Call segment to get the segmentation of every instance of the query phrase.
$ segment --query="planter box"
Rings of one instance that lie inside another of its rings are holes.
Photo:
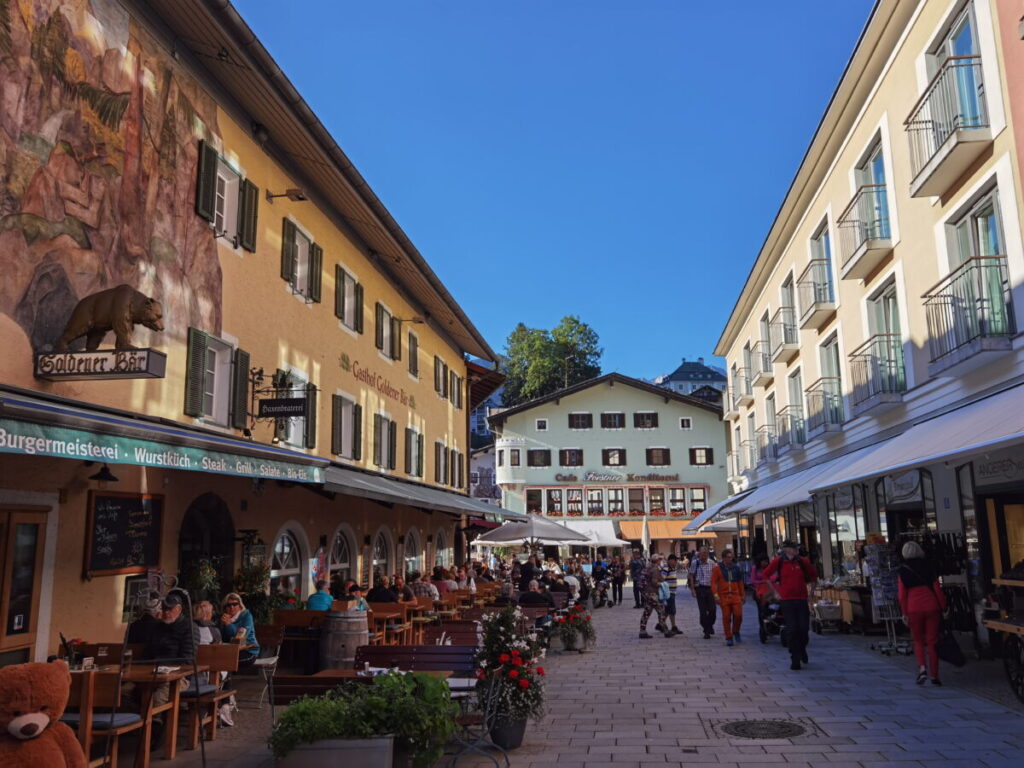
[[[278,768],[322,768],[329,765],[377,766],[391,766],[395,763],[394,740],[392,736],[373,739],[330,739],[302,745],[277,761]]]

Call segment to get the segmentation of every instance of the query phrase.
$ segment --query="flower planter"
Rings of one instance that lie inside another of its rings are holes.
[[[582,638],[577,642],[577,650],[581,653],[585,653],[591,651],[596,643],[594,640],[589,640]]]
[[[389,736],[372,739],[331,739],[300,745],[277,761],[278,768],[322,768],[326,765],[343,765],[390,766],[395,765],[394,738]]]
[[[560,652],[565,650],[565,646],[560,635],[556,633],[550,636],[548,646],[548,650],[551,652]]]
[[[521,746],[524,737],[526,725],[526,720],[511,721],[499,721],[490,731],[491,740],[498,746],[506,750],[514,750]]]

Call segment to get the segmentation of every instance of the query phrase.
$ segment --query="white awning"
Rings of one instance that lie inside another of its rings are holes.
[[[565,526],[576,532],[584,535],[590,540],[589,546],[617,547],[629,547],[631,542],[618,538],[615,532],[613,520],[591,519],[567,519],[562,521]]]
[[[753,491],[745,491],[741,493],[734,495],[703,511],[695,517],[684,527],[684,531],[696,531],[703,525],[714,518],[719,513],[738,504],[753,493]]]
[[[702,530],[703,532],[718,533],[735,533],[739,531],[737,516],[730,516],[712,522],[705,525]]]
[[[763,511],[782,508],[800,503],[811,502],[810,494],[815,485],[841,473],[843,468],[849,463],[857,461],[860,456],[871,448],[865,448],[828,461],[758,487],[740,504],[731,510],[741,515],[749,515]]]
[[[812,490],[818,491],[862,481],[885,474],[892,474],[927,465],[966,457],[972,454],[997,450],[1024,441],[1024,385],[1015,387],[973,402],[947,413],[916,424],[898,436],[856,452],[859,458],[843,465],[839,471],[813,478]]]

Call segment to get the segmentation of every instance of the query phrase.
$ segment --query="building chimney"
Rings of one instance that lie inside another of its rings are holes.
[[[686,364],[685,363],[687,362],[686,357],[682,357],[682,363]]]
[[[702,365],[704,364],[704,358],[702,357],[698,357],[698,363]]]

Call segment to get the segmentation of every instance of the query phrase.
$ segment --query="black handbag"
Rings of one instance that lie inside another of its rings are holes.
[[[944,622],[941,628],[939,638],[936,647],[939,658],[945,662],[956,667],[963,667],[966,663],[966,658],[950,627]]]

